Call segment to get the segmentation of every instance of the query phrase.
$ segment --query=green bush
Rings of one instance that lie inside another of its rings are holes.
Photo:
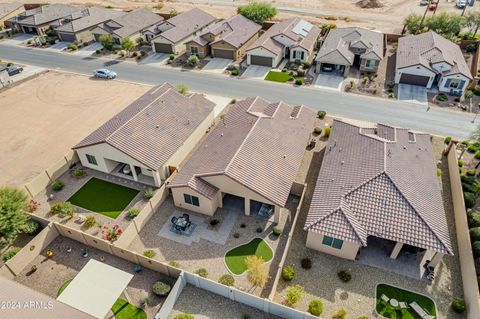
[[[337,313],[332,316],[332,319],[345,319],[347,315],[347,313],[345,309],[340,309]]]
[[[155,295],[160,296],[167,296],[169,293],[171,289],[171,287],[170,285],[160,281],[158,281],[154,283],[152,287],[152,291]]]
[[[195,55],[190,55],[187,60],[187,62],[190,66],[194,66],[198,65],[199,61],[200,62],[199,58]]]
[[[475,204],[475,198],[474,194],[473,194],[469,192],[464,192],[464,198],[465,204],[467,208],[473,208]]]
[[[474,155],[475,159],[480,159],[480,151],[476,151],[478,152],[474,152],[476,153]]]
[[[303,62],[303,64],[302,64],[304,69],[306,70],[307,69],[312,65],[308,62]]]
[[[442,170],[439,168],[437,168],[437,176],[442,176]]]
[[[152,198],[154,195],[154,190],[151,188],[147,188],[144,192],[143,197],[144,195],[144,198],[148,200]]]
[[[472,242],[479,241],[480,241],[480,227],[474,227],[469,230],[470,238]]]
[[[301,70],[298,70],[297,73],[297,75],[301,77],[305,76],[305,71]]]
[[[139,215],[140,211],[140,209],[135,207],[133,207],[128,210],[127,215],[130,219],[134,219],[135,217]]]
[[[451,307],[455,312],[459,313],[463,313],[466,309],[465,301],[463,299],[456,297],[452,300]]]
[[[237,13],[242,15],[251,20],[259,24],[261,24],[270,19],[274,17],[277,13],[277,9],[269,3],[261,2],[250,2],[249,4],[240,6],[237,9]]]
[[[466,192],[473,193],[473,189],[472,185],[465,182],[462,183],[462,188],[464,192]]]
[[[476,49],[476,44],[474,43],[470,43],[472,44],[468,44],[466,47],[466,52],[469,52],[470,53],[475,51]]]
[[[231,72],[231,75],[236,76],[238,76],[239,72],[237,69],[233,69]]]
[[[302,297],[304,293],[304,289],[302,286],[298,285],[295,285],[287,289],[287,303],[292,306],[296,304]]]
[[[289,281],[293,280],[295,274],[295,270],[293,266],[284,266],[282,270],[282,277],[285,281]]]
[[[322,132],[322,128],[317,126],[317,127],[314,128],[314,133],[317,134],[321,134]]]
[[[101,51],[97,49],[95,52],[98,56],[101,52]]]
[[[180,268],[181,266],[182,265],[178,262],[173,260],[169,262],[169,265],[176,268]]]
[[[470,185],[474,185],[472,184],[477,180],[476,177],[468,176],[463,176],[462,174],[461,179],[462,177],[462,182],[466,183]]]
[[[81,177],[85,175],[85,171],[81,168],[75,168],[73,172],[74,176],[79,177]]]
[[[153,250],[145,250],[143,253],[144,256],[149,258],[153,258],[157,255],[156,254]]]
[[[85,227],[89,228],[95,226],[96,224],[96,220],[95,216],[89,215],[91,216],[86,217],[86,219],[84,223]]]
[[[207,269],[203,268],[198,268],[200,269],[197,269],[194,273],[200,276],[201,277],[206,278],[208,277],[208,273]]]
[[[348,282],[350,281],[352,277],[350,273],[346,271],[342,270],[343,271],[338,272],[338,274],[337,274],[340,280],[344,282]]]
[[[356,318],[358,319],[369,319],[369,317],[365,316],[361,316],[361,317]]]
[[[470,153],[476,153],[478,151],[478,147],[476,145],[472,144],[473,145],[469,145],[467,148],[467,151]]]
[[[281,235],[281,234],[283,231],[283,229],[279,227],[273,227],[272,232],[273,234],[277,236]]]
[[[314,299],[310,301],[308,309],[308,312],[313,315],[318,317],[322,314],[323,310],[323,306],[322,302],[318,299]]]
[[[469,213],[468,214],[468,223],[469,227],[480,227],[480,212],[478,211],[473,211]]]
[[[41,230],[42,228],[41,224],[37,221],[33,220],[30,220],[26,222],[22,229],[23,233],[28,234],[26,235],[34,236],[38,234]]]
[[[172,61],[175,59],[175,54],[170,54],[169,56],[169,60]]]
[[[317,113],[318,118],[323,119],[324,119],[327,114],[326,111],[321,110],[320,109]]]
[[[50,211],[51,214],[57,215],[62,218],[68,216],[72,218],[75,212],[75,209],[70,202],[61,202],[55,204],[51,206]]]
[[[458,160],[458,165],[459,167],[463,167],[464,163],[462,160]]]
[[[6,262],[10,259],[14,257],[21,249],[20,247],[12,247],[6,251],[2,256],[2,260],[5,262]]]
[[[474,176],[476,175],[476,171],[473,169],[471,170],[467,170],[466,175],[469,176]]]
[[[328,138],[330,134],[331,130],[330,126],[329,128],[328,126],[326,129],[325,127],[325,132],[324,136]]]
[[[78,50],[78,46],[76,44],[72,43],[70,43],[67,47],[69,50],[74,51]]]
[[[181,313],[183,314],[179,314],[174,317],[174,319],[192,319],[196,318],[191,314],[187,313]]]
[[[304,84],[304,80],[300,78],[297,78],[295,81],[295,85],[296,85],[300,86]]]
[[[52,190],[55,191],[59,191],[63,189],[64,185],[64,183],[63,182],[59,180],[55,180],[51,185]]]
[[[477,241],[472,244],[472,250],[474,257],[478,258],[479,256],[480,258],[480,241]]]
[[[444,93],[441,93],[437,95],[437,100],[443,102],[441,101],[446,101],[448,100],[448,96]]]
[[[226,286],[233,286],[235,282],[234,276],[227,274],[221,276],[218,282]]]
[[[312,262],[310,258],[303,258],[301,261],[301,266],[303,269],[307,269],[307,270],[312,268]]]

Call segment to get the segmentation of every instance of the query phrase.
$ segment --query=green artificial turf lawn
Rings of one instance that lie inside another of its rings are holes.
[[[71,197],[67,201],[72,203],[72,204],[115,219],[135,197],[140,191],[120,185],[95,178],[91,178],[86,184]]]
[[[383,284],[379,284],[377,287],[376,298],[376,309],[379,314],[387,318],[396,319],[421,319],[421,317],[411,308],[401,310],[393,308],[390,304],[386,304],[381,298],[382,293],[389,298],[393,298],[400,302],[405,302],[409,304],[414,301],[431,315],[436,317],[436,309],[433,300],[425,296],[409,291]]]
[[[255,238],[248,243],[236,247],[227,252],[225,256],[225,261],[227,266],[232,273],[236,275],[240,275],[247,270],[245,263],[245,257],[255,255],[260,257],[266,262],[270,261],[273,257],[273,252],[269,245],[261,238]]]
[[[119,298],[112,307],[112,311],[116,319],[147,319],[147,316],[144,310],[136,307],[128,303],[126,300]]]
[[[57,292],[57,298],[59,297],[62,292],[63,292],[73,279],[69,279],[71,280],[68,280],[61,285]]]
[[[266,75],[265,80],[279,82],[283,83],[288,82],[291,78],[291,76],[287,72],[269,71],[270,72]]]

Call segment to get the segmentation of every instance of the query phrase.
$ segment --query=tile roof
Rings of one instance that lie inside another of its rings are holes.
[[[375,58],[379,60],[383,59],[384,37],[382,33],[377,32],[361,28],[353,27],[347,28],[339,28],[331,29],[327,35],[319,51],[315,60],[324,63],[347,65],[352,65],[354,60],[355,55],[350,49],[352,46],[365,48],[365,52],[359,57],[364,58]]]
[[[99,24],[108,20],[114,19],[126,14],[126,12],[103,8],[95,7],[84,9],[82,17],[69,22],[59,26],[56,30],[60,32],[72,32],[72,33],[84,30],[95,26]]]
[[[398,44],[396,62],[396,69],[404,68],[417,65],[422,65],[436,74],[439,72],[433,69],[432,65],[439,62],[445,62],[452,66],[450,70],[443,72],[443,76],[460,73],[472,80],[472,75],[468,66],[458,45],[432,31],[417,35],[411,35],[399,38]]]
[[[313,50],[321,31],[317,26],[313,25],[298,17],[294,17],[275,24],[262,34],[259,39],[248,48],[247,51],[261,47],[275,54],[281,54],[285,45],[273,39],[278,35],[283,35],[295,42],[291,47],[301,47],[308,51]],[[304,30],[298,30],[297,28],[303,26],[311,27],[310,31]]]
[[[176,43],[181,40],[214,22],[216,18],[208,13],[198,8],[193,8],[190,10],[182,13],[167,20],[167,22],[173,25],[173,27],[169,29],[158,35],[172,42],[172,43]]]
[[[217,38],[210,45],[223,41],[231,45],[236,48],[239,48],[261,30],[261,26],[241,15],[238,14],[234,16],[219,22],[200,35],[200,36],[193,40],[194,41],[202,45],[208,44],[208,41],[203,38],[207,34],[212,34]]]
[[[13,3],[0,3],[0,19],[5,17],[16,10],[23,7],[23,4],[15,2]]]
[[[335,119],[313,195],[304,229],[324,234],[361,245],[366,246],[368,235],[403,243],[422,248],[447,254],[452,254],[450,238],[429,135],[392,127],[380,124],[376,127],[359,125]]]
[[[55,21],[64,18],[77,18],[81,11],[85,9],[84,7],[74,6],[58,3],[53,4],[44,5],[34,9],[28,10],[22,13],[16,17],[15,21],[21,24],[28,25],[40,25]]]
[[[217,175],[225,175],[281,207],[285,205],[304,153],[308,138],[315,120],[315,113],[311,110],[304,106],[292,107],[282,102],[271,103],[259,97],[251,97],[233,104],[229,110],[203,142],[198,147],[180,170],[173,180],[167,186],[171,188],[187,186],[199,192],[208,198],[213,198],[218,191],[217,187],[206,182],[202,177]]]
[[[104,23],[99,26],[102,29],[108,32],[116,35],[121,38],[130,36],[134,34],[161,22],[164,21],[164,18],[144,8],[139,8]],[[120,27],[113,27],[113,25],[117,25]]]
[[[161,168],[168,160],[183,144],[212,111],[216,105],[199,94],[182,95],[170,84],[166,83],[151,89],[72,148],[76,149],[100,143],[106,143],[135,159],[149,168],[155,170]]]

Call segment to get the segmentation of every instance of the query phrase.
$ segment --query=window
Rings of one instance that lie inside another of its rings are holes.
[[[190,48],[192,56],[193,55],[199,56],[198,55],[198,47],[194,46],[191,46]]]
[[[458,80],[453,79],[455,80],[451,80],[449,86],[449,88],[455,89],[458,88],[460,81]]]
[[[370,68],[376,67],[375,66],[375,60],[366,60],[365,65],[365,67]]]
[[[95,156],[87,154],[86,153],[86,157],[88,162],[89,163],[93,165],[98,165],[96,160]]]
[[[343,244],[343,240],[338,239],[328,236],[325,235],[323,238],[322,244],[337,249],[342,249]]]
[[[196,206],[200,206],[199,203],[199,199],[198,197],[187,194],[184,194],[184,199],[185,203],[190,204]]]

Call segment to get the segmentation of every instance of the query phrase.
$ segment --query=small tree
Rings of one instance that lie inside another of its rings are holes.
[[[109,34],[104,34],[99,37],[99,41],[105,49],[111,51],[113,48],[114,43],[113,36]]]
[[[136,46],[134,41],[127,37],[121,40],[121,46],[123,50],[127,51],[127,55],[128,54],[133,50],[134,50]]]
[[[411,34],[416,34],[420,31],[422,19],[423,18],[419,15],[415,14],[411,14],[404,18],[404,28]]]
[[[180,93],[184,95],[186,95],[187,94],[189,90],[187,86],[184,84],[179,84],[178,83],[177,88],[179,92]]]
[[[291,286],[293,287],[288,288],[286,297],[287,297],[286,301],[287,305],[292,306],[294,306],[302,297],[304,293],[304,289],[302,286],[298,285]]]
[[[480,12],[476,11],[472,12],[469,12],[467,15],[465,20],[466,26],[469,30],[469,31],[472,35],[473,38],[475,38],[476,34],[477,34],[480,27]]]
[[[187,63],[192,66],[196,66],[200,62],[198,57],[195,55],[190,55],[187,60]]]
[[[24,191],[16,188],[6,186],[0,188],[0,242],[2,238],[8,243],[12,243],[26,225],[29,218],[26,212],[28,204],[27,200],[28,196]]]
[[[178,13],[176,9],[172,8],[169,10],[169,13],[170,17],[173,17],[178,15]]]
[[[262,2],[252,2],[247,5],[243,6],[239,6],[237,9],[237,13],[238,13],[255,22],[261,24],[270,19],[274,17],[277,13],[277,9],[268,3]]]
[[[247,268],[247,277],[248,281],[252,284],[252,287],[258,287],[263,288],[268,280],[268,270],[262,258],[258,256],[252,255],[254,256],[248,256],[245,260],[245,264]]]

